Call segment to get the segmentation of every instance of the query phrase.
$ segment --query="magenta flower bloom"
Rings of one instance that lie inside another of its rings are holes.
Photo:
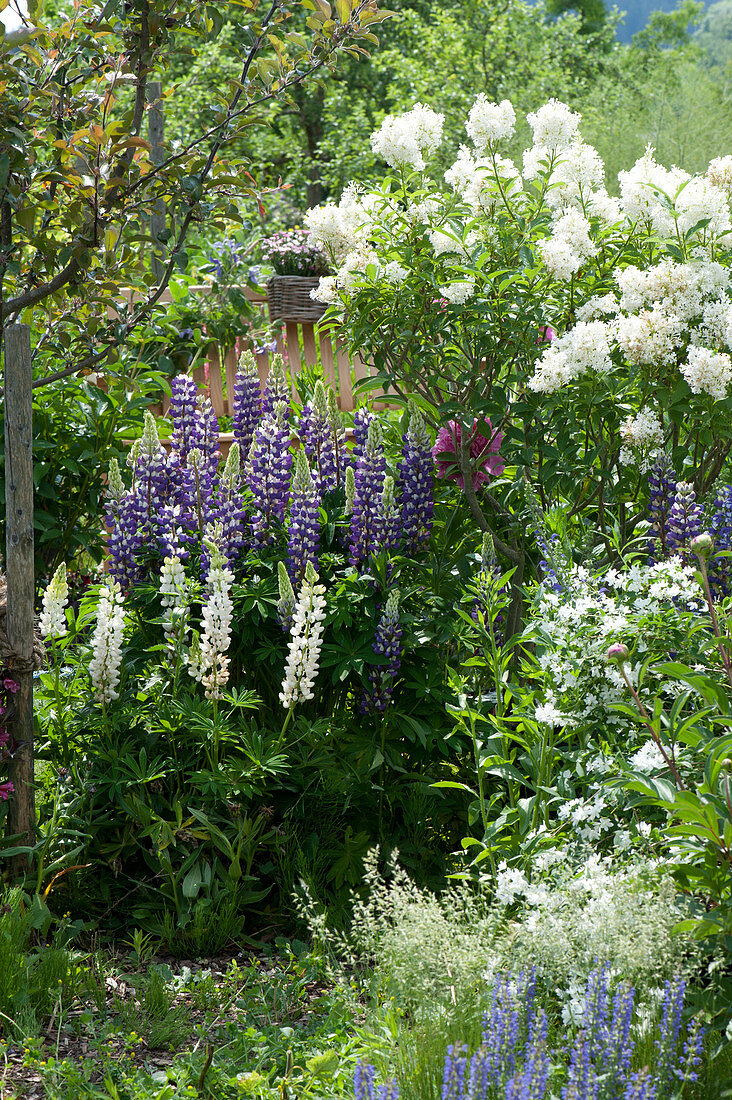
[[[12,781],[8,781],[0,784],[0,800],[7,801],[10,794],[14,793],[15,788]]]
[[[487,483],[490,479],[502,475],[506,465],[497,453],[504,438],[504,433],[493,429],[490,419],[484,422],[488,427],[490,434],[486,436],[477,432],[478,421],[476,417],[473,424],[473,433],[470,445],[471,465],[473,469],[473,487],[476,489]],[[459,453],[461,441],[461,425],[455,421],[449,421],[447,425],[439,430],[436,443],[432,449],[432,453],[438,477],[453,480],[464,490],[464,482],[460,469]]]
[[[10,692],[14,694],[18,692],[20,687],[19,683],[11,678],[5,678],[3,682],[3,686],[5,690]]]

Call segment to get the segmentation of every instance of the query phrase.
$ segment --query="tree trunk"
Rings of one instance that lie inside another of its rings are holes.
[[[21,688],[15,696],[16,711],[12,733],[20,745],[10,763],[9,776],[15,789],[9,804],[7,824],[10,834],[19,834],[20,844],[33,844],[35,832],[33,726],[34,568],[32,418],[32,376],[30,326],[22,324],[6,326],[4,337],[4,373],[7,615],[6,626],[9,647],[14,655],[11,671]],[[16,857],[14,868],[18,874],[27,870],[28,857]]]

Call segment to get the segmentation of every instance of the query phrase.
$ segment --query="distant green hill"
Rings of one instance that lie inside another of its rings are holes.
[[[709,5],[708,9],[695,37],[695,41],[707,51],[710,61],[716,64],[725,65],[732,62],[732,0],[720,0]]]
[[[672,12],[677,6],[677,0],[617,0],[616,5],[620,11],[625,11],[624,20],[618,30],[618,38],[624,42],[630,42],[632,36],[645,28],[652,12],[657,11]],[[608,3],[608,8],[612,7],[612,3]]]

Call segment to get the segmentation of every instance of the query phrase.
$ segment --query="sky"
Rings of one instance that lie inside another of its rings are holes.
[[[17,14],[18,4],[23,13],[27,15],[27,5],[24,0],[10,0],[9,6],[4,11],[0,12],[0,20],[5,26],[7,31],[11,31],[17,29],[21,24],[21,20]]]

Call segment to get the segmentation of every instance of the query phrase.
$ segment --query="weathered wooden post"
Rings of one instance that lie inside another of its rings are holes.
[[[23,324],[11,324],[4,329],[5,490],[6,508],[6,558],[7,598],[6,633],[12,661],[11,672],[21,687],[15,696],[16,712],[12,734],[21,745],[11,761],[8,776],[16,788],[8,807],[8,829],[11,834],[20,834],[20,844],[34,843],[35,823],[33,725],[34,609],[33,451],[32,440],[32,370],[30,326]],[[20,873],[28,867],[27,857],[16,857],[15,867]]]
[[[164,117],[162,107],[162,82],[149,82],[147,93],[149,106],[148,115],[148,136],[151,148],[151,161],[156,165],[162,163],[165,157],[164,146]],[[165,269],[164,258],[164,245],[159,242],[159,235],[165,228],[165,207],[163,199],[159,199],[152,205],[149,217],[150,232],[154,242],[151,269],[156,280],[161,280]]]

